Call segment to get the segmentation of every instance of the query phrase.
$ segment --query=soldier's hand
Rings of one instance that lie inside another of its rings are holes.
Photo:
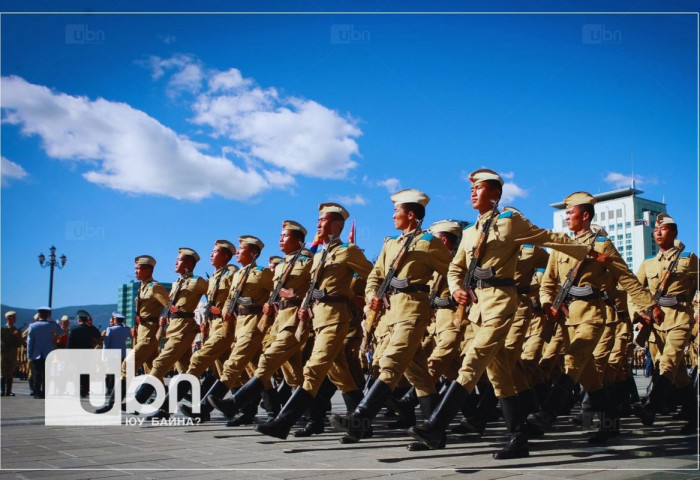
[[[453,297],[456,302],[461,305],[468,305],[470,302],[470,298],[468,294],[465,290],[461,289],[457,289],[453,294]]]
[[[220,315],[221,313],[221,308],[219,307],[211,306],[210,308],[210,312],[215,315]]]
[[[594,259],[598,262],[603,263],[608,263],[612,262],[612,257],[608,255],[592,250],[588,253],[588,256]]]
[[[554,308],[551,303],[546,303],[542,305],[542,308],[544,312],[546,317],[551,321],[556,321],[558,313]]]
[[[657,305],[656,304],[653,308],[652,313],[653,319],[656,324],[656,325],[660,325],[664,322],[665,315],[662,309]]]
[[[269,303],[265,302],[267,303],[263,304],[262,309],[263,314],[268,315],[270,315],[272,311],[272,308]]]
[[[160,317],[159,321],[159,325],[162,326],[168,325],[167,324],[167,318],[165,317]]]
[[[175,305],[171,305],[169,308],[170,312],[171,312],[175,313],[179,311],[179,307]]]
[[[297,314],[298,317],[300,321],[306,322],[310,319],[309,315],[308,308],[299,308]]]
[[[206,335],[209,329],[208,323],[206,322],[202,322],[200,325],[200,331],[202,335]]]
[[[381,301],[378,297],[374,296],[370,301],[369,306],[370,309],[376,312],[378,312],[382,306],[382,302]]]

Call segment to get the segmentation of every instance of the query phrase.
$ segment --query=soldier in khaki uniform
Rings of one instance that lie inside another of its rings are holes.
[[[679,259],[675,272],[671,275],[665,292],[658,302],[665,315],[663,322],[656,322],[652,336],[656,336],[656,345],[659,351],[654,354],[659,364],[659,371],[652,379],[652,388],[646,403],[635,412],[646,425],[653,425],[655,414],[663,410],[666,399],[674,385],[679,391],[679,397],[685,411],[691,412],[690,422],[683,428],[682,433],[691,433],[696,431],[697,423],[697,391],[692,385],[684,365],[684,349],[689,343],[694,321],[692,301],[698,289],[698,256],[689,252],[681,252],[674,244],[678,234],[678,228],[673,218],[666,214],[658,214],[656,221],[653,238],[659,247],[659,254],[643,261],[637,273],[639,279],[652,293],[657,291],[665,273],[675,258]]]
[[[530,285],[528,298],[532,306],[532,317],[527,331],[525,337],[521,354],[520,361],[526,380],[534,391],[540,404],[545,400],[549,389],[548,385],[544,382],[548,381],[539,365],[539,361],[543,354],[544,339],[542,337],[545,318],[539,300],[539,289],[541,279],[545,271],[545,267],[538,267],[533,274]]]
[[[153,362],[153,366],[149,374],[162,382],[166,374],[175,366],[178,372],[184,372],[188,370],[191,353],[191,346],[199,330],[198,326],[194,318],[194,312],[202,296],[207,294],[208,283],[204,278],[193,275],[193,271],[200,258],[196,251],[190,248],[184,247],[178,250],[175,266],[175,272],[181,275],[172,286],[169,298],[169,307],[166,316],[161,317],[159,323],[161,327],[167,327],[166,337],[167,341],[160,353]],[[135,392],[135,399],[143,405],[151,396],[155,390],[151,384],[142,383]],[[160,418],[158,412],[151,417]]]
[[[309,336],[305,336],[298,340],[295,336],[298,323],[297,311],[308,289],[312,262],[310,258],[303,255],[299,252],[304,243],[307,231],[300,223],[286,219],[282,224],[282,230],[279,243],[281,249],[285,256],[276,266],[273,279],[274,289],[279,289],[279,298],[276,304],[265,303],[262,313],[275,318],[271,330],[277,332],[273,341],[260,356],[255,372],[251,379],[232,396],[227,399],[210,397],[210,402],[230,419],[240,410],[247,406],[262,394],[273,409],[279,412],[279,401],[271,381],[273,375],[279,368],[288,363],[294,363],[282,371],[288,385],[295,387],[300,385],[302,376],[301,349]],[[286,274],[285,284],[280,283]]]
[[[17,364],[19,347],[23,344],[22,333],[14,325],[16,321],[16,311],[9,311],[5,313],[6,325],[1,332],[1,366],[2,376],[0,380],[1,384],[0,396],[15,396],[12,389],[14,374]]]
[[[261,433],[283,439],[287,437],[292,426],[313,401],[326,376],[340,389],[350,412],[363,396],[349,370],[344,351],[344,342],[349,328],[351,312],[348,303],[352,298],[351,283],[354,272],[365,279],[373,267],[361,250],[353,244],[341,243],[339,236],[349,215],[346,209],[337,203],[325,203],[320,205],[317,233],[324,246],[314,256],[311,275],[316,281],[315,290],[311,292],[313,300],[310,309],[300,308],[297,315],[302,322],[311,322],[315,333],[315,339],[311,355],[304,367],[304,380],[302,386],[297,388],[275,420],[258,425],[256,430]],[[325,250],[325,263],[320,265]]]
[[[233,332],[229,332],[228,336],[224,336],[222,316],[222,309],[230,287],[233,274],[237,271],[237,267],[228,264],[236,252],[235,246],[227,240],[216,240],[210,258],[211,263],[216,269],[214,273],[209,279],[206,295],[207,303],[207,310],[200,329],[208,333],[208,337],[202,346],[191,356],[187,373],[199,378],[211,365],[215,365],[220,375],[223,363],[228,356],[233,338]],[[178,401],[190,391],[190,383],[184,382],[179,385],[176,393]],[[156,414],[158,418],[168,418],[169,392],[158,413]],[[208,420],[204,415],[201,420]]]
[[[403,232],[399,237],[387,239],[368,279],[365,294],[370,310],[379,311],[382,307],[382,300],[376,296],[380,286],[386,277],[392,265],[396,270],[387,297],[389,307],[380,319],[388,328],[388,344],[379,360],[379,375],[366,396],[348,418],[333,415],[330,421],[336,426],[348,432],[343,442],[355,442],[371,433],[371,422],[398,384],[404,374],[415,389],[418,401],[427,417],[437,405],[439,397],[435,388],[435,383],[428,370],[427,358],[420,345],[431,318],[428,284],[431,280],[434,272],[445,276],[451,254],[440,239],[429,233],[415,232],[424,217],[429,196],[413,188],[394,193],[390,198],[394,204],[394,227]],[[407,250],[400,263],[396,264],[396,259],[403,248]],[[410,239],[411,245],[405,245]]]
[[[140,282],[134,309],[135,315],[134,321],[135,325],[134,346],[122,363],[121,370],[121,387],[122,395],[126,395],[127,364],[132,360],[136,370],[148,361],[157,356],[159,343],[156,337],[159,327],[159,318],[163,309],[169,303],[168,292],[164,287],[153,279],[153,271],[157,261],[150,255],[141,255],[135,258],[135,276]],[[106,405],[97,409],[95,413],[105,413],[111,410],[115,401],[115,393],[113,389]]]
[[[520,407],[513,382],[508,354],[504,345],[518,306],[517,295],[513,280],[521,244],[531,244],[555,248],[582,259],[587,255],[588,249],[565,236],[536,227],[521,215],[511,211],[499,214],[495,207],[501,196],[503,180],[497,173],[487,169],[473,171],[470,177],[472,183],[471,204],[480,213],[476,224],[465,230],[461,243],[448,271],[448,284],[456,302],[463,305],[470,304],[469,319],[475,332],[475,336],[466,354],[457,380],[451,384],[444,398],[427,423],[408,429],[412,436],[430,448],[445,448],[445,431],[450,422],[476,385],[485,370],[503,407],[503,414],[511,440],[503,450],[494,454],[495,459],[519,458],[529,455],[526,435],[522,431],[525,410]],[[481,250],[481,259],[475,272],[475,282],[468,287],[479,300],[473,304],[462,283],[470,265],[483,227],[489,218],[495,218],[489,230],[488,240]]]
[[[595,198],[586,192],[575,192],[565,199],[567,227],[574,233],[574,240],[604,259],[605,263],[585,259],[565,302],[568,308],[564,332],[564,342],[567,347],[564,359],[564,371],[558,378],[540,411],[527,417],[529,422],[544,430],[550,429],[557,415],[569,398],[575,383],[580,382],[590,397],[592,410],[602,412],[600,430],[589,439],[589,443],[603,443],[619,432],[619,418],[609,391],[605,388],[603,375],[596,368],[592,355],[604,331],[606,316],[606,306],[601,295],[610,277],[628,292],[632,301],[646,309],[654,305],[652,298],[630,271],[610,240],[591,230],[591,222],[595,212],[594,206]],[[561,284],[565,282],[567,275],[579,259],[560,252],[553,252],[550,256],[540,291],[540,299],[544,310],[550,321],[554,321],[557,314],[551,306]]]

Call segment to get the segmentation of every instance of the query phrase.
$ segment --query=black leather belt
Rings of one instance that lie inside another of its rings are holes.
[[[320,290],[315,288],[312,292],[312,298],[314,302],[331,303],[341,303],[350,301],[349,297],[345,295],[327,295],[325,289]]]
[[[153,317],[140,317],[139,320],[140,323],[144,323],[155,322],[159,321],[159,317],[155,316]]]
[[[445,298],[437,297],[433,300],[432,307],[436,309],[449,309],[453,311],[457,309],[456,308],[452,303],[449,298]]]
[[[601,292],[589,285],[582,287],[571,287],[568,293],[565,301],[567,304],[573,301],[578,300],[588,301],[602,298]]]
[[[284,310],[289,308],[298,307],[301,305],[301,300],[297,298],[298,299],[284,299],[280,300],[278,305],[280,310]]]
[[[238,305],[237,308],[237,314],[240,315],[246,315],[257,314],[262,312],[262,306],[256,305]]]
[[[170,314],[170,318],[194,318],[194,313],[192,312],[171,312]]]
[[[494,271],[493,267],[485,268],[476,267],[474,274],[474,281],[472,287],[474,288],[497,287],[502,287],[515,286],[514,278],[499,278],[494,276]]]
[[[678,305],[683,306],[687,303],[685,296],[681,295],[674,296],[664,296],[660,297],[658,302],[659,306],[668,307],[673,307]]]

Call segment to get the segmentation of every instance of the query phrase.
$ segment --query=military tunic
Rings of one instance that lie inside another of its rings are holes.
[[[18,362],[18,351],[23,342],[22,334],[18,328],[9,325],[1,329],[1,339],[2,345],[0,362],[1,366],[2,377],[7,377],[12,378]]]

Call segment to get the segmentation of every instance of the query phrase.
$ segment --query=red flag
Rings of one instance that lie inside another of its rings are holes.
[[[349,243],[357,243],[355,242],[356,234],[356,220],[354,217],[351,227],[348,239]]]

